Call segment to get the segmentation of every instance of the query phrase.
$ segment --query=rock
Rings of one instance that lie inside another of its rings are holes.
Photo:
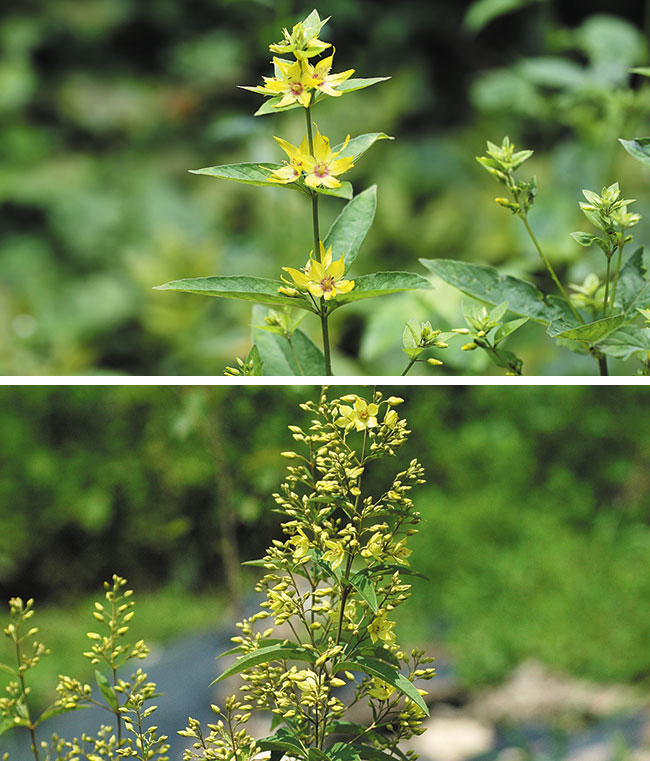
[[[404,744],[404,748],[411,748],[426,758],[435,761],[463,761],[488,751],[494,746],[496,735],[495,728],[486,722],[475,719],[446,708],[434,714],[425,722],[426,732]]]

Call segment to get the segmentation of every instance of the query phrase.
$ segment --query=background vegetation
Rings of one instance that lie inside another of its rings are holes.
[[[411,387],[389,389],[407,399],[401,409],[414,431],[396,466],[417,456],[425,467],[427,484],[413,497],[426,522],[413,542],[412,565],[428,575],[429,581],[419,581],[400,621],[402,638],[419,646],[434,639],[450,650],[465,685],[476,686],[501,680],[520,660],[532,656],[582,678],[647,684],[650,673],[647,557],[650,550],[650,435],[643,413],[647,392],[636,387]],[[113,571],[126,575],[136,592],[138,636],[159,642],[196,627],[231,628],[231,610],[249,607],[253,575],[239,576],[238,561],[260,557],[272,537],[280,535],[271,495],[280,483],[286,462],[278,454],[293,444],[286,425],[307,422],[297,403],[317,394],[316,387],[169,388],[161,387],[0,388],[0,459],[3,463],[0,503],[0,594],[37,597],[42,636],[56,653],[42,662],[47,675],[79,670],[81,642],[91,620],[89,603]],[[357,387],[343,387],[335,393],[364,392]]]
[[[282,265],[302,263],[310,247],[309,212],[294,194],[246,187],[188,174],[187,169],[235,161],[276,159],[275,132],[299,141],[303,123],[292,113],[253,119],[259,98],[234,86],[257,83],[268,68],[268,42],[313,7],[290,0],[212,0],[136,2],[132,0],[4,0],[0,26],[0,374],[132,373],[137,374],[216,374],[248,349],[251,310],[246,304],[152,291],[150,287],[179,277],[239,273],[276,277]],[[650,99],[628,67],[647,64],[648,11],[639,2],[569,1],[482,3],[519,9],[497,17],[469,11],[470,2],[406,0],[388,7],[368,0],[322,0],[320,15],[332,15],[327,37],[336,45],[340,69],[355,67],[359,76],[392,75],[390,82],[318,107],[317,122],[335,141],[351,134],[384,130],[399,139],[377,145],[349,175],[357,191],[378,182],[379,212],[356,268],[360,272],[397,267],[422,272],[417,257],[448,257],[491,263],[549,286],[523,229],[492,201],[496,188],[474,160],[489,139],[499,142],[504,134],[537,153],[529,168],[538,176],[539,198],[530,220],[561,274],[578,283],[595,262],[567,234],[585,226],[577,206],[583,187],[596,189],[617,180],[643,213],[648,200],[646,170],[625,153],[615,139],[647,131]],[[360,302],[333,323],[338,373],[399,373],[405,365],[399,326],[411,315],[443,327],[463,324],[459,294],[440,283],[436,291],[386,299],[379,310]],[[594,373],[590,359],[552,350],[542,328],[528,325],[515,337],[526,373]],[[482,355],[448,349],[442,372],[497,372]],[[341,209],[339,200],[324,204],[324,226]],[[648,224],[635,229],[637,241],[648,240]]]

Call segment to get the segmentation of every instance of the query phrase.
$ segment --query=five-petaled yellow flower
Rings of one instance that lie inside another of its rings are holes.
[[[377,417],[379,409],[377,405],[373,403],[368,404],[364,399],[357,398],[353,407],[343,405],[339,407],[339,412],[342,416],[335,423],[340,427],[344,427],[349,429],[355,427],[357,431],[360,431],[378,426]]]
[[[308,147],[306,136],[299,147],[293,145],[287,141],[278,137],[273,138],[278,142],[289,158],[289,162],[285,162],[285,166],[279,169],[273,171],[272,175],[266,181],[287,184],[296,180],[301,176],[303,169],[304,156],[308,154]]]
[[[332,189],[340,186],[341,182],[335,178],[349,170],[353,165],[354,157],[347,157],[337,158],[347,145],[349,141],[349,134],[340,150],[335,152],[331,149],[328,138],[324,136],[316,128],[316,134],[313,141],[313,155],[306,155],[303,159],[303,170],[305,174],[305,182],[308,187],[315,188],[322,186]]]
[[[379,615],[374,618],[372,622],[368,626],[368,632],[373,643],[381,640],[389,644],[393,643],[396,639],[396,635],[391,631],[396,622],[392,622],[386,619],[385,615]]]
[[[333,63],[333,54],[328,57],[318,62],[315,66],[309,65],[308,75],[305,79],[308,85],[318,91],[331,96],[339,96],[343,93],[335,89],[352,75],[356,70],[352,69],[335,74],[330,73]]]
[[[282,268],[290,274],[295,284],[305,289],[315,297],[330,300],[338,295],[347,293],[354,288],[354,281],[343,279],[345,267],[343,254],[338,260],[332,262],[331,246],[325,251],[321,240],[320,244],[321,254],[320,261],[312,259],[313,250],[310,254],[310,259],[303,271],[288,267]]]
[[[246,89],[272,96],[283,95],[282,99],[276,104],[277,109],[297,102],[306,108],[310,105],[311,97],[311,88],[308,83],[306,74],[300,61],[291,63],[274,57],[273,62],[280,76],[272,77],[264,77],[264,85],[256,88],[246,87]]]

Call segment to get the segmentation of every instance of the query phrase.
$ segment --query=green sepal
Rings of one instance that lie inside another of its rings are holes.
[[[99,670],[95,670],[95,679],[101,693],[112,711],[117,711],[119,708],[118,700],[113,688],[112,688],[107,679]]]
[[[392,686],[419,706],[428,717],[429,711],[421,695],[415,687],[400,671],[377,659],[358,656],[353,659],[336,664],[333,668],[333,674],[342,671],[361,671]]]
[[[306,661],[312,663],[316,657],[314,653],[302,647],[289,642],[264,647],[242,656],[211,683],[211,686],[250,667],[277,660],[295,660]]]

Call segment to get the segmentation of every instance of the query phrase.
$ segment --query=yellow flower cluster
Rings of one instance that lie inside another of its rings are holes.
[[[313,155],[309,150],[306,137],[298,148],[282,138],[274,137],[288,156],[290,160],[280,169],[274,171],[267,181],[285,184],[296,181],[304,176],[304,182],[309,188],[314,189],[322,186],[331,189],[340,187],[341,182],[336,178],[354,166],[353,157],[345,157],[337,158],[345,149],[349,141],[349,134],[343,145],[337,152],[330,147],[329,139],[321,134],[316,127],[316,134],[313,141]]]
[[[311,251],[309,261],[302,271],[289,267],[282,268],[290,274],[295,284],[306,290],[314,297],[329,300],[339,294],[346,294],[354,288],[354,281],[343,279],[345,267],[343,256],[333,262],[330,246],[326,252],[323,245],[320,241],[320,261],[313,259],[313,251]]]

